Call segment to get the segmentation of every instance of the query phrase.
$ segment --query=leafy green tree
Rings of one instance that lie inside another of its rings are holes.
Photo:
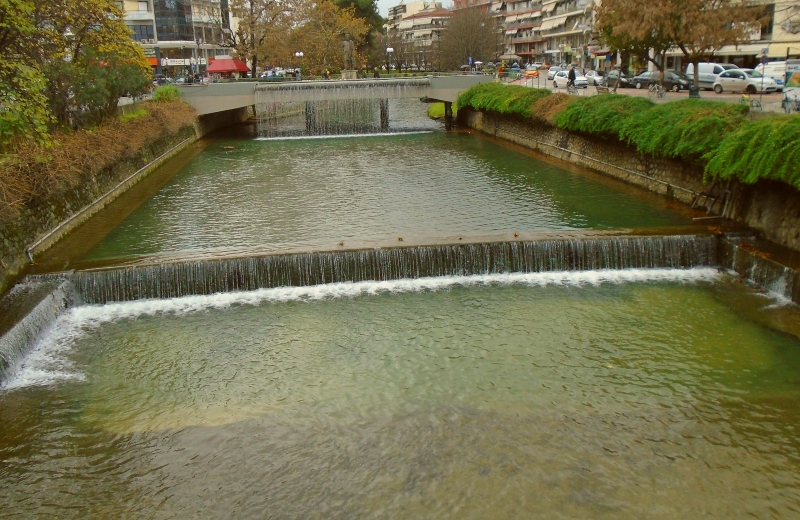
[[[51,112],[61,126],[79,126],[84,123],[93,124],[113,114],[120,97],[125,94],[140,95],[149,84],[151,70],[140,46],[131,39],[121,12],[112,0],[51,0],[36,3],[33,13],[35,28],[33,44],[26,48],[31,63],[47,78],[46,94]]]
[[[27,64],[25,47],[30,41],[35,30],[32,20],[34,5],[32,1],[24,0],[4,0],[0,5],[0,154],[9,153],[21,140],[30,139],[40,144],[48,143],[48,125],[51,121],[45,94],[45,78],[39,71]]]

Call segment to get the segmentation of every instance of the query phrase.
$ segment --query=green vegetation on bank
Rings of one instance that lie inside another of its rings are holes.
[[[459,95],[458,106],[534,119],[568,131],[578,132],[598,137],[616,139],[633,147],[640,153],[660,157],[684,160],[705,166],[705,174],[713,178],[735,178],[746,183],[754,183],[760,179],[776,180],[800,188],[800,115],[775,116],[755,121],[747,119],[748,107],[742,105],[694,99],[688,99],[656,105],[647,98],[619,95],[605,95],[582,97],[553,94],[546,90],[491,83],[476,86]]]
[[[461,94],[456,102],[460,107],[469,106],[477,110],[486,110],[506,115],[515,115],[527,118],[532,116],[531,105],[541,98],[549,95],[549,91],[542,89],[533,89],[521,86],[509,85],[498,83],[487,83],[474,86]]]
[[[748,111],[746,105],[724,103],[694,99],[685,99],[679,101],[655,105],[646,110],[632,114],[623,120],[620,135],[622,140],[634,145],[639,152],[652,155],[701,161],[705,155],[716,150],[725,136],[745,122]]]
[[[780,115],[756,121],[748,121],[726,135],[715,151],[707,156],[706,174],[723,179],[734,178],[746,183],[754,183],[760,179],[781,181],[800,190],[800,115]]]
[[[608,96],[596,96],[581,98],[569,105],[560,113],[554,117],[555,126],[566,130],[592,134],[598,136],[622,139],[622,131],[625,122],[638,113],[642,113],[652,108],[654,104],[647,98],[628,96],[610,95]]]
[[[153,94],[153,101],[157,103],[175,103],[181,101],[181,96],[177,86],[173,85],[163,85],[156,88]]]
[[[436,102],[429,105],[427,112],[428,117],[432,119],[443,119],[445,116],[445,107],[443,102]],[[452,108],[454,118],[457,114],[457,104],[453,103]]]

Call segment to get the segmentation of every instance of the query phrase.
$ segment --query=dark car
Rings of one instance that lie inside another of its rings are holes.
[[[606,79],[606,83],[607,87],[612,88],[616,86],[617,82],[619,82],[619,87],[632,88],[634,87],[633,79],[625,74],[618,70],[612,70],[607,74]]]
[[[664,73],[662,83],[665,89],[675,92],[688,89],[690,82],[688,78],[682,73],[677,73],[673,71],[667,71]],[[648,72],[646,71],[634,77],[633,80],[635,88],[639,89],[648,87],[652,77],[652,72]]]

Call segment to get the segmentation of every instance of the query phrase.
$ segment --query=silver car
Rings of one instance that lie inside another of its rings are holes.
[[[713,84],[713,90],[718,94],[725,91],[730,92],[746,92],[751,94],[759,92],[769,93],[778,91],[778,85],[772,78],[763,76],[755,70],[749,74],[743,70],[739,69],[731,69],[719,74]]]
[[[553,88],[565,88],[567,87],[569,71],[565,70],[562,70],[557,72],[554,76],[553,81]],[[575,88],[588,88],[588,82],[586,77],[580,74],[576,74],[575,83]]]
[[[547,79],[552,81],[555,75],[555,74],[561,70],[562,70],[561,67],[557,66],[553,66],[548,70]]]

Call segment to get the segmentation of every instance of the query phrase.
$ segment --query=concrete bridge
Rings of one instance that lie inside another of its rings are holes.
[[[234,119],[259,101],[306,102],[337,99],[358,99],[365,98],[380,99],[417,98],[445,102],[446,113],[450,113],[450,107],[460,93],[474,85],[493,81],[493,77],[485,75],[459,75],[455,76],[436,76],[401,78],[330,81],[289,81],[277,83],[242,82],[216,83],[205,85],[187,85],[180,88],[183,99],[195,108],[202,121],[207,120],[210,127],[220,126],[219,121]]]

